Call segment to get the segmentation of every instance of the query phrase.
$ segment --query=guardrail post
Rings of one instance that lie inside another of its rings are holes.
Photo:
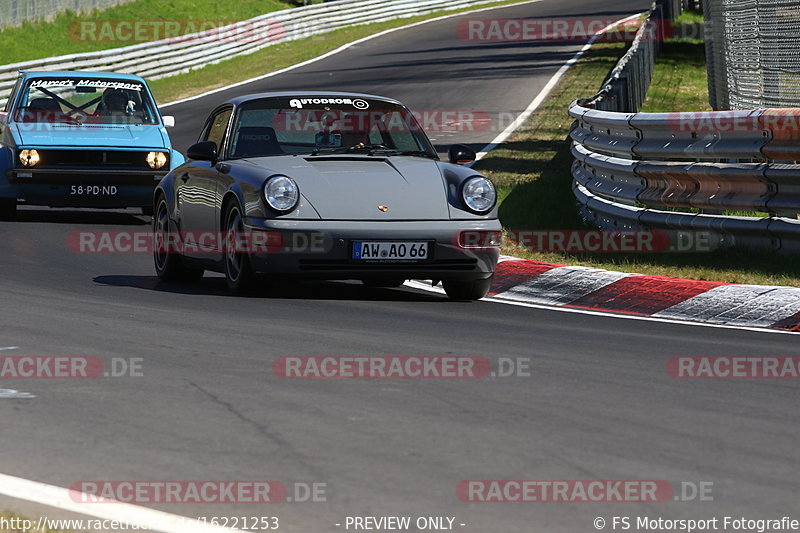
[[[619,97],[616,111],[625,113],[627,112],[631,112],[633,106],[631,101],[629,77],[627,71],[620,74],[618,86],[619,92]]]

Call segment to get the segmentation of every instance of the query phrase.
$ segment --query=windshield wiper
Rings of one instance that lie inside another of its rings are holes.
[[[383,151],[397,152],[397,150],[391,149],[384,145],[380,144],[372,144],[370,145],[359,144],[349,147],[323,147],[315,149],[310,155],[313,156],[323,153],[347,153],[367,151],[371,154],[374,152]]]
[[[428,158],[438,160],[438,156],[432,154],[428,152],[419,150],[414,150],[410,151],[399,151],[397,155],[415,156]]]

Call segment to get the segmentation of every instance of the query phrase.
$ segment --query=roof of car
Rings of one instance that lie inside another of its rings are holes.
[[[344,98],[357,98],[374,100],[378,100],[395,104],[402,105],[399,101],[386,97],[368,94],[330,91],[284,91],[280,92],[272,92],[244,95],[231,99],[226,102],[237,106],[245,102],[264,98],[285,97],[299,97],[319,98],[323,97]]]
[[[143,82],[144,80],[140,76],[122,73],[100,72],[74,71],[23,71],[19,73],[26,78],[42,78],[65,77],[88,77],[100,79],[120,79]]]

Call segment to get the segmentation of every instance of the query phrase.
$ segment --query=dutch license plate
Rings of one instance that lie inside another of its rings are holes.
[[[428,258],[429,248],[429,243],[424,241],[398,241],[394,242],[374,241],[354,241],[353,248],[352,260],[402,261],[425,260]]]
[[[69,191],[70,196],[116,196],[118,193],[118,187],[113,185],[71,185]]]

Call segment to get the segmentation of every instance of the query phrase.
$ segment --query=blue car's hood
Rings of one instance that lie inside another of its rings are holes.
[[[14,128],[20,146],[37,147],[54,147],[58,146],[81,147],[125,147],[148,148],[165,148],[169,146],[162,134],[160,126],[151,125],[147,126],[91,125],[47,124],[39,124],[15,123]]]

